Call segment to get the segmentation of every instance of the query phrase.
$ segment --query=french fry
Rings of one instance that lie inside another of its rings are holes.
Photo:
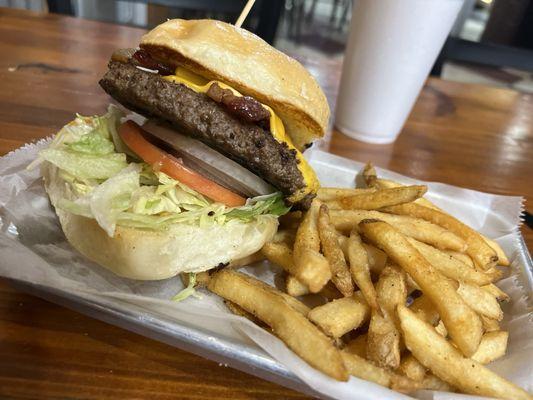
[[[499,321],[487,317],[483,315],[479,315],[482,321],[483,328],[485,332],[491,332],[498,331],[500,330],[500,326]]]
[[[322,187],[318,189],[317,196],[318,200],[325,202],[339,199],[340,198],[356,195],[364,193],[369,193],[375,191],[375,189],[363,188],[332,188]]]
[[[372,163],[368,162],[365,166],[362,173],[363,177],[368,188],[374,188],[378,187],[376,184],[377,177],[377,173]]]
[[[445,326],[442,321],[441,319],[435,327],[435,330],[442,336],[446,338],[448,335],[447,330]]]
[[[427,187],[422,185],[412,185],[414,186],[409,186],[387,189],[381,189],[374,191],[370,191],[326,202],[331,209],[361,210],[376,210],[385,207],[411,202],[414,200],[423,196],[427,190]]]
[[[400,365],[398,369],[398,372],[417,382],[421,382],[426,374],[427,370],[412,354],[408,354],[402,358]]]
[[[514,400],[525,399],[530,400],[531,398],[527,392],[510,382],[502,378],[479,363],[465,357],[451,344],[444,338],[438,334],[432,326],[416,317],[414,313],[404,306],[399,306],[398,311],[404,338],[407,347],[419,362],[429,369],[437,376],[446,382],[460,389],[465,393]]]
[[[430,324],[434,326],[438,324],[440,317],[435,307],[428,297],[423,295],[414,300],[409,309],[415,313],[417,317]]]
[[[297,231],[293,252],[293,257],[295,268],[294,275],[303,283],[308,286],[312,293],[316,293],[320,291],[331,278],[331,270],[328,262],[320,252],[320,241],[317,223],[319,210],[321,203],[317,200],[313,200],[310,208],[305,215]]]
[[[233,314],[241,316],[262,327],[266,327],[266,325],[252,314],[245,310],[241,307],[234,303],[228,300],[224,300],[224,303],[226,306]]]
[[[386,263],[387,259],[387,255],[383,251],[372,245],[365,243],[361,243],[366,252],[371,273],[378,275],[380,274]],[[340,246],[345,256],[345,259],[349,259],[349,254],[348,250],[349,238],[343,235],[338,235],[338,241]]]
[[[295,277],[291,275],[287,275],[286,280],[286,290],[289,295],[296,297],[306,295],[310,293],[308,287],[303,284]],[[334,300],[343,297],[343,296],[334,285],[329,281],[322,289],[318,294],[323,296],[329,300]]]
[[[456,251],[450,250],[443,250],[445,253],[449,255],[467,265],[474,267],[474,263],[470,256],[464,253]]]
[[[510,266],[510,261],[501,247],[497,242],[481,234],[480,235],[491,248],[495,251],[498,258],[498,265],[503,266]]]
[[[377,310],[378,307],[376,291],[371,280],[368,255],[359,235],[356,230],[353,230],[348,241],[348,256],[351,274],[353,279],[361,291],[367,303],[372,309]]]
[[[463,300],[457,293],[451,282],[422,257],[420,253],[409,243],[405,237],[394,228],[385,222],[373,220],[363,220],[359,226],[361,231],[366,238],[386,252],[391,259],[409,274],[435,306],[453,341],[464,354],[469,356],[475,353],[481,339],[482,331],[482,323],[478,316]]]
[[[491,248],[480,234],[452,216],[441,211],[426,207],[419,204],[410,203],[384,208],[384,211],[396,214],[406,215],[420,218],[438,225],[454,233],[463,239],[467,245],[466,252],[474,261],[478,266],[485,270],[494,266],[498,263],[498,258],[495,251]]]
[[[297,297],[305,295],[310,293],[308,287],[300,282],[297,278],[289,274],[288,274],[286,278],[285,285],[286,283],[286,292],[290,295],[294,297]]]
[[[508,339],[508,332],[504,331],[495,331],[491,332],[488,332],[483,335],[479,348],[476,352],[471,358],[476,361],[482,364],[487,364],[505,355],[507,347]]]
[[[284,269],[287,273],[295,275],[298,272],[294,264],[293,258],[293,254],[291,250],[288,245],[282,242],[277,243],[271,242],[266,242],[261,250],[262,254],[271,262],[279,266]]]
[[[489,292],[477,286],[465,283],[460,283],[457,292],[468,306],[478,313],[492,319],[499,321],[503,320],[503,312],[496,298]]]
[[[347,344],[343,350],[350,353],[358,355],[359,357],[366,358],[367,335],[365,334],[361,334],[354,339],[347,343]]]
[[[393,373],[383,368],[376,366],[371,362],[353,353],[345,351],[341,351],[341,355],[347,370],[349,374],[365,380],[370,381],[391,389],[406,393],[412,392],[420,387],[417,384],[408,378]]]
[[[354,296],[337,299],[320,306],[314,308],[308,313],[308,318],[318,326],[328,335],[332,337],[337,338],[354,329],[355,329],[368,320],[369,316],[369,308],[362,298],[363,297],[356,294]]]
[[[488,292],[498,300],[498,301],[505,302],[509,301],[510,299],[509,295],[502,290],[500,288],[493,284],[487,284],[489,285],[482,286],[482,289]]]
[[[400,363],[400,334],[393,322],[388,316],[381,315],[378,311],[373,310],[371,316],[367,337],[367,349],[366,347],[367,358],[382,367],[396,369]]]
[[[273,243],[283,243],[292,248],[295,239],[296,231],[295,229],[279,229],[274,236],[272,240]]]
[[[441,379],[431,373],[427,373],[423,379],[421,385],[423,389],[436,391],[453,392],[455,391],[455,388]]]
[[[413,245],[427,261],[445,276],[460,282],[465,282],[478,285],[485,285],[492,282],[493,277],[485,273],[463,263],[452,256],[445,253],[431,246],[408,237],[407,239],[411,245]]]
[[[407,297],[407,289],[405,276],[406,276],[405,272],[395,265],[387,265],[383,270],[376,285],[377,299],[380,307],[387,317],[393,321],[397,329],[399,329],[399,322],[396,311],[397,305],[405,305]]]
[[[245,257],[231,261],[227,267],[236,269],[256,263],[265,259],[264,255],[259,251],[257,252]]]
[[[338,380],[344,381],[348,380],[348,375],[339,351],[323,333],[304,316],[293,308],[282,294],[274,288],[267,289],[261,281],[235,271],[224,269],[213,275],[208,283],[208,289],[222,297],[236,304],[270,326],[274,334],[286,343],[288,347],[313,367]]]
[[[403,234],[440,249],[447,249],[461,251],[466,248],[466,243],[456,235],[449,231],[437,225],[431,223],[424,220],[407,216],[390,214],[376,211],[354,210],[331,210],[330,215],[331,221],[335,228],[343,233],[348,233],[358,225],[363,219],[377,219],[388,223],[396,228]]]
[[[323,252],[329,264],[331,271],[331,279],[340,292],[346,297],[353,295],[354,289],[351,275],[342,251],[340,247],[337,239],[339,235],[336,231],[334,227],[330,224],[328,207],[324,204],[322,204],[319,211],[318,222],[319,235],[322,246]]]

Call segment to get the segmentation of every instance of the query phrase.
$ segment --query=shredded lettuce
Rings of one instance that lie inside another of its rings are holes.
[[[76,199],[61,199],[56,206],[73,214],[96,219],[99,224],[109,235],[113,236],[117,225],[150,230],[167,230],[175,223],[194,224],[202,227],[214,224],[226,224],[232,220],[251,221],[264,215],[281,216],[289,210],[283,200],[283,196],[279,193],[249,199],[244,207],[230,208],[223,204],[214,202],[180,182],[142,162],[131,162],[139,159],[124,145],[117,132],[123,113],[116,107],[111,105],[104,116],[87,117],[79,115],[59,132],[48,148],[41,151],[39,159],[48,161],[58,167],[60,176],[69,186]]]
[[[195,288],[194,288],[196,284],[196,273],[189,273],[189,281],[187,287],[182,290],[173,297],[172,300],[177,302],[182,301],[191,296],[195,296],[196,292]]]

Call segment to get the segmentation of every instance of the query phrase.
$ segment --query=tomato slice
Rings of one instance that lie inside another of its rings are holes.
[[[230,207],[243,206],[246,200],[239,195],[188,168],[176,158],[154,145],[144,138],[142,128],[134,122],[129,120],[123,123],[119,128],[119,135],[128,147],[146,162],[161,171],[214,201],[222,203]]]

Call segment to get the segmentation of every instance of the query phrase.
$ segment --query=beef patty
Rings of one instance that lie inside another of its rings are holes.
[[[181,132],[200,140],[260,176],[287,196],[306,186],[303,177],[297,166],[299,161],[294,150],[289,149],[287,145],[276,140],[270,132],[253,123],[242,121],[230,113],[221,105],[203,93],[198,93],[184,85],[167,81],[159,75],[142,70],[129,63],[110,61],[108,70],[99,83],[104,90],[116,100],[128,108],[150,118],[156,117],[170,123]]]

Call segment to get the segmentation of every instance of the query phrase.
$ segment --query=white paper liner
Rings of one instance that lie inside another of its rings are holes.
[[[354,377],[345,383],[337,382],[313,369],[288,349],[280,340],[243,318],[231,314],[216,295],[203,291],[202,299],[190,298],[178,304],[168,300],[183,287],[178,278],[154,282],[141,282],[120,278],[86,259],[71,248],[65,239],[44,190],[38,170],[26,171],[26,166],[36,158],[38,150],[44,147],[48,141],[43,140],[27,146],[0,158],[0,276],[7,277],[63,290],[87,298],[97,298],[121,308],[135,310],[140,321],[159,315],[169,318],[176,323],[199,328],[212,333],[208,340],[231,339],[260,359],[271,357],[283,365],[325,398],[344,399],[405,399],[409,397]],[[428,198],[453,215],[500,243],[512,261],[511,274],[497,284],[512,298],[509,304],[504,305],[505,317],[502,326],[510,332],[510,342],[507,355],[491,364],[490,368],[531,392],[533,387],[533,322],[530,298],[531,288],[527,267],[518,255],[520,217],[522,210],[522,198],[488,194],[437,183],[423,182],[429,186]],[[307,156],[324,186],[353,187],[363,164],[351,161],[319,151],[312,151]],[[247,272],[271,284],[275,281],[275,269],[264,261],[260,266],[247,267]],[[473,399],[479,397],[421,390],[413,396],[420,399]],[[421,183],[413,179],[378,168],[378,175],[405,183]]]

